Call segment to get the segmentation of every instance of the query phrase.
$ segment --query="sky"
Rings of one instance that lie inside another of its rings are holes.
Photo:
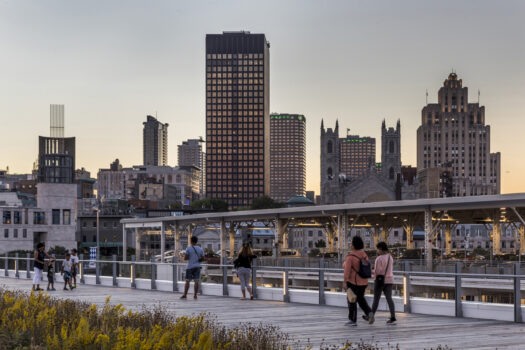
[[[486,107],[486,123],[491,125],[491,151],[502,153],[502,193],[525,192],[525,163],[523,159],[525,119],[525,1],[312,1],[306,0],[222,1],[48,0],[0,0],[0,170],[9,167],[11,173],[29,173],[38,153],[38,135],[49,136],[49,104],[65,104],[65,136],[76,136],[76,166],[88,169],[94,177],[99,168],[106,168],[117,157],[125,167],[142,164],[142,124],[147,114],[156,115],[160,121],[168,123],[168,165],[177,164],[177,145],[186,139],[205,135],[205,34],[241,30],[265,34],[270,44],[270,112],[305,114],[307,122],[307,189],[319,192],[320,124],[323,117],[326,127],[333,127],[338,118],[342,132],[377,137],[377,158],[380,162],[380,129],[383,118],[390,127],[400,118],[402,131],[402,164],[416,166],[416,131],[420,123],[427,90],[429,103],[437,102],[437,92],[453,68],[469,89],[470,102],[476,102],[479,89],[481,104]]]

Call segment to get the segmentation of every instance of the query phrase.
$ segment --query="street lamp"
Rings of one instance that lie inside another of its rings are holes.
[[[93,209],[96,213],[96,284],[100,284],[100,262],[99,264],[100,256],[100,236],[99,219],[99,215],[100,209],[98,203],[97,205],[93,207]]]

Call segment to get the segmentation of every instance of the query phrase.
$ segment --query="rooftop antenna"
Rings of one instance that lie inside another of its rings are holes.
[[[480,102],[480,91],[478,88],[478,105]]]
[[[428,89],[426,89],[426,105],[428,105]]]
[[[347,137],[348,137],[350,132],[350,128],[347,128],[346,132],[347,130]]]

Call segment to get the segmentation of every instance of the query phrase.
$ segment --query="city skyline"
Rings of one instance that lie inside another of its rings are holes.
[[[80,4],[17,5],[12,2],[0,4],[0,34],[6,54],[0,61],[5,78],[0,90],[4,102],[0,107],[0,120],[3,126],[0,141],[0,169],[8,167],[12,173],[29,173],[38,154],[37,135],[47,135],[49,126],[49,104],[65,104],[66,137],[76,137],[77,167],[84,167],[94,173],[118,157],[125,166],[142,164],[141,137],[143,116],[157,112],[159,119],[177,127],[169,137],[169,165],[176,165],[176,146],[186,139],[205,135],[204,39],[206,34],[242,29],[265,34],[272,46],[271,66],[270,112],[291,111],[304,114],[307,119],[307,190],[319,191],[319,125],[322,117],[327,125],[334,125],[336,118],[354,134],[379,138],[379,125],[385,117],[389,125],[399,118],[403,124],[403,164],[416,166],[416,133],[428,88],[429,102],[434,103],[440,84],[453,68],[470,88],[473,98],[481,89],[481,104],[487,108],[487,122],[492,128],[492,149],[502,154],[502,193],[525,191],[521,180],[525,165],[520,160],[520,127],[525,126],[521,120],[520,97],[524,95],[525,69],[519,64],[525,53],[524,24],[520,22],[525,6],[517,1],[499,5],[476,1],[477,11],[467,18],[463,16],[475,2],[455,4],[455,12],[448,12],[447,4],[418,7],[416,2],[402,2],[402,6],[336,3],[331,9],[319,4],[286,3],[276,14],[276,1],[262,7],[242,5],[235,19],[217,4],[180,6],[160,1],[155,8],[142,8],[133,3],[124,10],[117,5],[101,4],[108,14],[101,14]],[[150,23],[151,28],[133,27],[134,19],[159,16],[157,23]],[[42,33],[30,33],[22,26],[21,15],[42,28]],[[52,23],[64,11],[72,11],[74,15],[61,25]],[[333,21],[309,28],[308,22],[331,15]],[[374,21],[366,24],[358,18],[364,12],[371,14]],[[438,27],[440,15],[459,19],[447,21],[447,26]],[[122,15],[115,24],[109,22],[120,10]],[[68,49],[70,44],[77,50],[79,43],[85,47],[77,52]],[[154,53],[158,50],[165,55],[140,54],[148,50]],[[89,26],[94,19],[101,29]],[[204,18],[196,19],[196,13],[202,13]],[[89,51],[98,52],[101,57],[91,55]],[[39,54],[38,63],[30,59]],[[392,32],[383,30],[393,24]],[[297,9],[298,17],[289,17]],[[185,34],[177,33],[184,25]],[[261,13],[251,13],[254,7]],[[415,25],[423,25],[414,32]],[[287,24],[278,23],[286,18]]]

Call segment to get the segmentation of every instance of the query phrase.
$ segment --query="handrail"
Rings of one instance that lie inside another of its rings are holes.
[[[521,280],[525,279],[525,275],[521,274],[521,267],[519,263],[514,264],[513,274],[499,274],[465,273],[461,272],[462,263],[455,264],[455,272],[411,271],[406,263],[407,270],[393,271],[398,277],[402,277],[403,305],[404,312],[411,312],[411,283],[412,277],[443,277],[454,281],[454,292],[455,314],[458,318],[463,316],[462,301],[462,279],[500,279],[513,280],[514,310],[514,322],[522,322],[521,293]],[[181,271],[188,263],[175,261],[170,263],[151,260],[152,261],[136,261],[133,255],[131,261],[119,261],[114,254],[111,260],[99,260],[83,259],[81,254],[79,273],[80,283],[85,283],[85,263],[96,263],[95,284],[101,284],[101,272],[100,265],[105,264],[112,264],[113,287],[118,287],[119,283],[117,270],[117,265],[130,265],[129,277],[123,277],[129,279],[132,288],[137,288],[136,277],[136,266],[150,266],[151,290],[157,289],[157,274],[159,266],[173,266],[171,283],[173,291],[178,291],[178,283],[182,275]],[[257,292],[257,272],[263,272],[274,271],[282,274],[283,301],[290,302],[289,279],[296,273],[303,272],[317,274],[318,282],[319,304],[325,304],[325,273],[341,274],[345,271],[341,268],[325,268],[322,259],[318,267],[291,267],[288,260],[284,260],[285,266],[257,266],[257,259],[252,266],[252,285],[255,296]],[[19,268],[19,260],[26,261],[26,278],[31,278],[29,269],[32,261],[30,255],[10,257],[6,255],[0,257],[4,262],[4,275],[9,278],[9,261],[14,260],[15,277],[20,279]],[[211,264],[203,263],[203,268],[210,269],[222,270],[223,295],[228,296],[228,269],[234,269],[234,265],[225,263],[217,264]],[[62,261],[65,259],[55,259],[55,264]],[[480,289],[489,289],[485,287]]]
[[[499,278],[525,278],[525,274],[496,274],[474,273],[439,272],[429,271],[416,271],[394,270],[393,274],[402,276],[409,275],[413,275],[435,277],[435,276],[452,277],[458,276],[472,278]],[[318,273],[319,271],[337,273],[344,273],[344,268],[316,267],[269,266],[258,266],[258,270],[273,270],[281,272],[288,271],[286,272],[292,273],[295,271],[303,271],[307,272]],[[94,263],[107,264],[136,265],[151,266],[152,264],[158,266],[186,266],[187,262],[168,263],[164,262],[140,261],[103,260],[95,260],[83,259],[78,261],[81,263]],[[201,263],[201,266],[209,268],[211,267],[219,269],[224,268],[234,268],[234,264],[213,264]],[[18,260],[27,261],[27,257],[7,257],[8,260]],[[55,259],[56,262],[61,262],[66,259]],[[5,260],[6,256],[0,256],[0,260]]]

